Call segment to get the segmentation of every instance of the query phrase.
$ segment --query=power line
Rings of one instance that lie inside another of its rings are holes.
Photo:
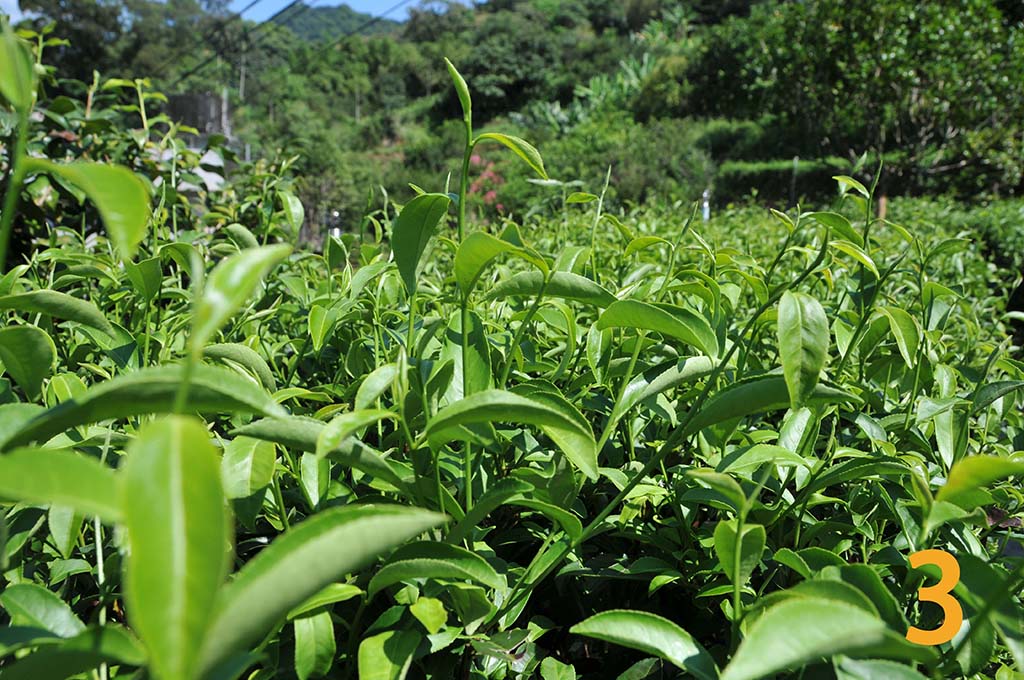
[[[293,0],[290,3],[270,17],[259,24],[253,29],[246,29],[244,39],[247,40],[253,35],[258,35],[260,31],[293,8],[297,6],[301,6],[299,10],[292,15],[289,20],[293,19],[310,8],[313,4],[304,4],[302,0]],[[215,60],[224,56],[220,49],[214,47],[214,54],[209,57],[182,75],[172,84],[172,88],[176,87],[184,81],[195,74],[204,69]]]
[[[251,0],[246,6],[217,22],[218,25],[206,31],[204,35],[200,38],[199,42],[191,46],[186,46],[175,53],[161,64],[158,68],[156,72],[161,74],[171,64],[175,62],[183,56],[188,51],[194,47],[198,47],[198,43],[208,43],[218,33],[222,33],[225,28],[232,22],[241,18],[243,14],[265,0]]]
[[[357,34],[383,20],[390,14],[408,4],[414,0],[401,0],[380,14],[372,17],[352,30],[346,32],[330,43],[322,47],[320,51],[325,51],[332,48],[344,40]],[[245,36],[247,40],[253,36],[257,36],[284,13],[297,4],[301,4],[303,0],[294,0],[288,6],[266,20],[257,25],[251,32],[247,30]],[[180,77],[172,86],[175,87],[185,80],[205,68],[219,57],[225,56],[217,49],[214,54]],[[303,4],[301,8],[286,20],[290,22],[322,0],[316,0],[309,4]],[[253,42],[253,46],[257,46],[260,40]]]

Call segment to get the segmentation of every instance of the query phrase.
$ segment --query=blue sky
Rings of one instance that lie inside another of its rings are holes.
[[[382,14],[387,10],[397,4],[401,0],[348,0],[343,3],[338,0],[321,0],[315,3],[316,7],[347,4],[355,10],[376,16]],[[245,18],[257,21],[264,20],[289,4],[290,0],[262,0],[244,15]],[[419,4],[418,0],[413,0],[400,8],[387,15],[388,19],[403,20],[407,17],[409,9],[415,7]],[[238,12],[252,1],[251,0],[232,0],[231,9]],[[307,0],[311,5],[314,0]]]

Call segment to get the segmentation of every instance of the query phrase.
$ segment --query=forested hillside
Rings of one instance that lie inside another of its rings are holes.
[[[270,22],[259,25],[232,17],[222,4],[141,0],[59,2],[24,0],[23,7],[38,12],[35,27],[56,19],[55,35],[71,42],[46,48],[61,80],[48,87],[78,93],[92,77],[94,67],[105,76],[144,77],[163,93],[227,92],[233,113],[233,148],[272,158],[278,153],[299,155],[295,168],[304,178],[300,192],[313,221],[337,211],[349,226],[364,212],[368,187],[382,186],[401,195],[407,182],[457,168],[457,102],[441,67],[443,56],[459,66],[476,93],[476,116],[481,125],[500,121],[536,141],[549,160],[552,177],[597,191],[611,167],[610,198],[617,202],[691,200],[709,189],[715,206],[759,196],[782,205],[831,192],[831,175],[857,170],[865,178],[883,157],[882,193],[952,193],[965,197],[1015,194],[1021,188],[1024,108],[1019,76],[1024,70],[1024,35],[1019,4],[994,0],[958,0],[954,4],[824,0],[812,2],[661,0],[494,0],[475,6],[434,2],[413,10],[402,25],[359,16],[347,9],[288,4]],[[476,209],[492,216],[520,212],[559,193],[527,182],[524,174],[502,159],[484,157],[491,171],[473,192]]]

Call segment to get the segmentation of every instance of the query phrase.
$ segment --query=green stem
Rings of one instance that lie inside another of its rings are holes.
[[[25,173],[25,150],[27,145],[28,127],[28,111],[20,111],[16,136],[12,154],[9,159],[11,166],[8,178],[7,189],[4,199],[2,217],[0,217],[0,271],[6,272],[8,246],[13,225],[14,214],[16,210]]]
[[[525,330],[536,313],[543,298],[549,279],[545,278],[537,295],[520,324],[511,342],[508,356],[503,367],[499,385],[500,389],[504,389],[508,379],[514,360],[514,354],[519,345]]]
[[[275,501],[284,531],[288,531],[290,528],[290,524],[287,515],[287,511],[284,504],[282,492],[281,491],[279,477],[275,474],[273,478],[273,489]]]

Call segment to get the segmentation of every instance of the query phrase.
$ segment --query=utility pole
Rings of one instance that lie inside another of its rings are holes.
[[[247,53],[244,48],[241,56],[240,69],[239,84],[238,89],[240,102],[244,102],[245,94],[246,63],[246,55]]]

